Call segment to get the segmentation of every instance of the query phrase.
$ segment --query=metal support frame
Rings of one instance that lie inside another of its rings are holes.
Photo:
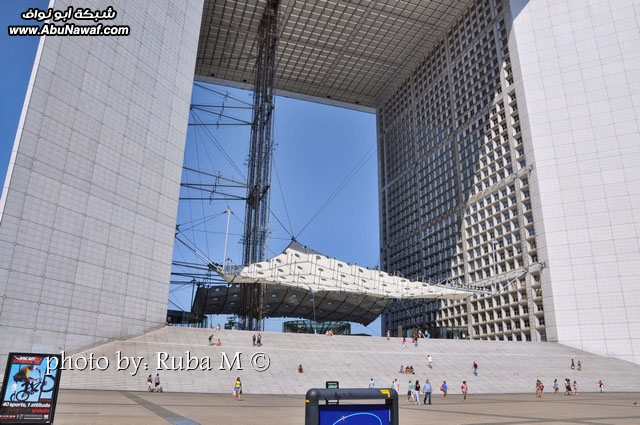
[[[268,0],[260,24],[257,36],[258,53],[256,63],[256,76],[254,86],[253,116],[248,164],[248,181],[243,248],[243,261],[245,265],[265,260],[266,256],[266,239],[268,231],[270,176],[273,145],[272,135],[273,129],[275,54],[277,39],[277,24],[279,0]],[[259,329],[263,318],[264,290],[263,285],[253,284],[245,287],[243,297],[246,329]]]

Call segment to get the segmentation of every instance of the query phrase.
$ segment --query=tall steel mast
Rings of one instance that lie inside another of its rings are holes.
[[[275,67],[275,54],[277,39],[277,24],[279,0],[267,0],[267,4],[260,23],[257,37],[258,43],[254,89],[254,104],[248,167],[248,185],[243,246],[243,261],[244,265],[266,260],[266,239],[268,232],[270,176],[273,145],[272,135],[273,131],[272,125],[274,104],[273,96]],[[246,329],[259,329],[263,317],[264,287],[258,284],[245,286],[243,299]]]

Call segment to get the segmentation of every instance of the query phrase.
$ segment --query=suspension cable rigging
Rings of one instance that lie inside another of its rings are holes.
[[[293,237],[294,234],[289,214],[282,187],[277,168],[275,158],[274,158],[273,162],[273,166],[276,177],[277,182],[280,190],[281,197],[285,211],[289,226],[290,231],[289,234]],[[270,208],[270,211],[279,222],[279,219],[273,213]]]
[[[356,163],[352,170],[348,173],[317,211],[302,228],[295,237],[297,240],[299,237],[313,221],[335,198],[339,193],[355,176],[366,164],[375,153],[375,149],[376,144],[373,144],[360,160]]]
[[[218,140],[214,137],[209,128],[205,126],[204,129],[206,133],[226,159],[228,160],[230,164],[238,174],[244,182],[246,182],[246,178],[244,174],[240,169],[235,163],[231,157],[221,145]],[[202,123],[202,119],[198,116],[197,112],[192,110],[192,114],[196,120]]]
[[[230,95],[227,93],[222,93],[214,89],[199,82],[194,82],[194,85],[198,87],[211,92],[219,95],[226,99],[227,98],[231,99],[238,102],[248,106],[248,107],[252,108],[254,106],[250,103],[234,97]]]

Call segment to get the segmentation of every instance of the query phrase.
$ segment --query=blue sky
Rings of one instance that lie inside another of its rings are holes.
[[[276,103],[274,139],[276,143],[272,173],[271,208],[275,216],[284,224],[285,230],[274,217],[270,217],[271,236],[268,257],[278,254],[290,243],[291,232],[297,236],[298,241],[324,254],[367,267],[379,265],[379,238],[375,115],[282,97],[278,97]],[[250,130],[248,126],[233,127],[225,126],[214,127],[190,126],[185,151],[185,166],[219,173],[238,180],[243,179],[219,150],[224,149],[233,159],[238,169],[245,175]],[[242,219],[244,212],[244,202],[182,202],[179,207],[177,223],[188,229],[194,220],[219,214],[229,206],[235,214],[231,219],[227,256],[237,264],[242,263]],[[217,215],[203,224],[186,230],[183,236],[193,243],[214,262],[222,263],[226,225],[226,215]],[[252,101],[251,92],[223,87],[214,88],[238,100],[227,98],[225,113],[240,119],[251,120],[251,111],[232,109]],[[207,90],[194,86],[192,104],[223,104],[223,96],[213,95]],[[174,287],[171,300],[183,309],[187,308],[191,294],[191,287]],[[197,256],[181,245],[174,244],[174,258],[183,261],[197,262]],[[198,111],[190,119],[191,123],[229,122]],[[380,333],[379,320],[365,328],[357,325],[352,326],[352,332]],[[267,322],[266,330],[281,330],[281,319],[272,319]],[[350,175],[354,175],[325,208],[320,208]],[[184,172],[182,182],[201,183],[193,173]],[[202,236],[206,230],[210,236],[206,239]],[[182,197],[190,193],[183,189]]]
[[[0,52],[2,59],[2,66],[0,66],[0,113],[0,132],[1,136],[0,151],[0,181],[4,181],[4,177],[8,164],[26,90],[29,80],[39,38],[33,37],[8,37],[7,26],[24,23],[19,15],[30,7],[46,8],[49,2],[45,0],[28,2],[0,0]]]
[[[276,101],[274,138],[276,143],[272,173],[271,208],[274,215],[288,228],[284,230],[274,217],[270,218],[271,233],[268,256],[274,256],[288,245],[292,233],[296,235],[307,225],[297,240],[324,254],[367,267],[376,266],[379,260],[379,238],[375,115],[280,97]],[[0,181],[4,179],[37,46],[37,38],[9,38],[4,28],[0,40],[4,66],[0,68],[0,132],[2,139],[0,150]],[[223,201],[205,202],[181,201],[176,222],[189,229],[183,235],[195,243],[199,250],[215,262],[222,262],[227,217],[219,214],[228,207],[234,212],[230,226],[227,257],[239,265],[242,260],[241,232],[245,205],[239,201]],[[239,171],[245,175],[249,136],[249,126],[190,126],[185,151],[185,165],[239,179],[243,178],[221,151],[229,155]],[[227,114],[249,120],[251,111],[229,108],[252,102],[251,92],[223,87],[212,88],[240,100],[239,102],[194,86],[191,103],[225,105]],[[11,2],[2,0],[0,18],[3,28],[20,21],[19,14],[27,8],[23,2]],[[169,307],[188,309],[191,292],[190,288],[172,287]],[[173,258],[185,261],[195,261],[194,253],[176,244]],[[366,328],[358,325],[353,326],[352,332],[381,333],[378,319]],[[217,117],[197,111],[189,120],[216,123]],[[272,319],[267,322],[267,330],[281,330],[281,320]],[[351,174],[347,183],[320,212],[321,206]],[[48,1],[29,2],[29,7],[47,8]],[[195,174],[184,173],[183,180],[193,181],[199,179]],[[203,223],[193,226],[193,221],[203,217],[211,217]],[[184,189],[181,195],[189,195]]]

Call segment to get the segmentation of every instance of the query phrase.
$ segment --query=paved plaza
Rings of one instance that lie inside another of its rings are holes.
[[[152,424],[171,423],[177,425],[213,424],[218,425],[239,424],[284,425],[300,425],[304,423],[304,398],[299,396],[288,396],[246,395],[242,402],[235,401],[231,394],[186,394],[104,391],[61,390],[57,407],[55,424]],[[541,423],[565,424],[569,423],[588,424],[640,424],[640,406],[634,403],[640,400],[640,393],[584,393],[577,396],[547,395],[542,399],[536,399],[534,394],[496,395],[470,395],[468,403],[464,404],[460,395],[450,395],[445,402],[440,395],[435,396],[431,406],[414,406],[401,397],[400,424],[435,423],[458,424],[518,424]]]

